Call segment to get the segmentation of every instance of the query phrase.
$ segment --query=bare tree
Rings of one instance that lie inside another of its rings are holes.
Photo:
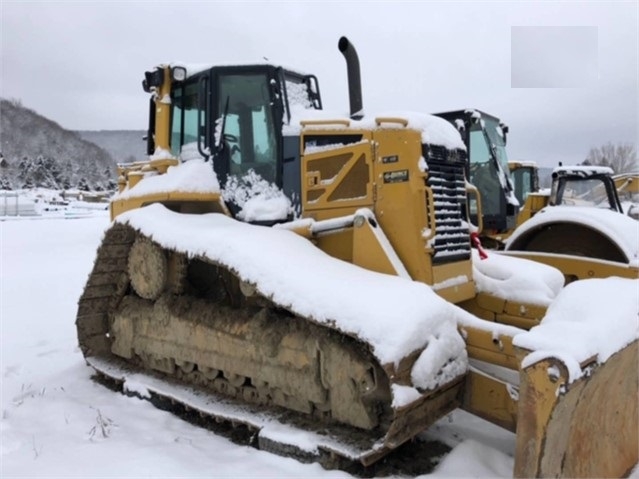
[[[583,165],[594,165],[611,167],[615,173],[622,173],[635,171],[639,169],[636,150],[634,145],[630,144],[614,144],[610,142],[599,147],[591,148]]]

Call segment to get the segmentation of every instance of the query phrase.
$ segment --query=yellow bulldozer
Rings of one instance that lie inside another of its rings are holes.
[[[76,326],[83,355],[100,377],[129,392],[199,415],[205,420],[249,429],[258,447],[330,466],[344,459],[370,466],[459,406],[516,433],[515,476],[624,476],[637,464],[637,347],[636,314],[622,309],[616,342],[602,344],[597,321],[577,323],[552,301],[563,294],[563,276],[552,268],[525,260],[492,257],[482,262],[472,246],[466,195],[466,149],[456,129],[441,117],[413,114],[363,115],[358,57],[351,43],[343,36],[338,45],[348,64],[350,115],[323,112],[317,77],[268,64],[205,67],[165,63],[144,74],[143,89],[151,94],[147,160],[118,167],[119,191],[111,202],[112,225],[106,232],[78,307]],[[552,331],[563,324],[589,334],[589,348],[563,348],[566,339]],[[636,280],[611,278],[618,290],[634,291]],[[504,286],[514,277],[515,287]]]

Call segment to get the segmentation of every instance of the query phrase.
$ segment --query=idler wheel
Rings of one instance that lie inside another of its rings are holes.
[[[167,281],[168,263],[167,258],[164,252],[159,246],[144,238],[138,237],[133,244],[129,253],[128,262],[128,272],[133,289],[139,296],[145,299],[152,300],[157,299],[164,290]]]

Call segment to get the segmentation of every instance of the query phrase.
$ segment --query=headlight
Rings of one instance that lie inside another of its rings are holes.
[[[180,82],[185,80],[186,78],[186,68],[182,67],[173,67],[171,70],[172,80],[176,82]]]

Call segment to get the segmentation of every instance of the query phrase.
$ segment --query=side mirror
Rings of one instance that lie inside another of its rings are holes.
[[[504,145],[508,144],[507,143],[507,135],[509,131],[509,127],[505,124],[502,122],[500,122],[499,127],[501,128],[503,135]]]

